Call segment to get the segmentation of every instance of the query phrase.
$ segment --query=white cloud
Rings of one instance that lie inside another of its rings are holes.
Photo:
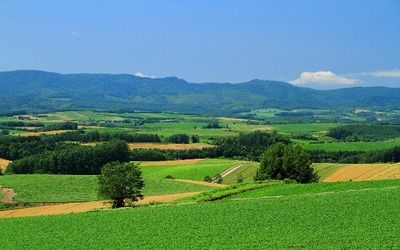
[[[391,70],[384,70],[372,72],[369,73],[369,75],[376,77],[383,77],[396,78],[400,78],[400,69],[395,69]]]
[[[134,75],[138,77],[149,78],[156,78],[156,76],[152,75],[147,75],[141,72],[136,72]]]
[[[330,71],[319,71],[315,72],[302,72],[300,76],[296,79],[288,82],[297,85],[316,84],[323,85],[352,85],[359,81],[357,80],[359,79],[354,79],[341,76],[337,75]]]

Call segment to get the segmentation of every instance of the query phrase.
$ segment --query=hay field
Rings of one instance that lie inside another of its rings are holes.
[[[400,163],[395,164],[351,164],[345,165],[332,173],[323,180],[325,182],[348,181],[360,181],[373,180],[396,179],[400,179]]]

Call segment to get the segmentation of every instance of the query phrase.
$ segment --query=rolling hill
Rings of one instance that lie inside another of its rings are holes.
[[[159,78],[153,79],[124,74],[117,75],[111,74],[61,74],[41,71],[27,70],[0,72],[0,113],[15,111],[49,111],[75,109],[137,110],[152,111],[170,111],[213,114],[231,114],[256,108],[271,107],[286,109],[301,108],[310,108],[373,107],[383,107],[387,108],[400,106],[400,88],[372,87],[361,87],[330,90],[319,90],[294,86],[284,82],[260,80],[254,80],[242,83],[191,83],[175,77]]]

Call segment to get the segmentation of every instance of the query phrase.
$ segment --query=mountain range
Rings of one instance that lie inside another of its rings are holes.
[[[259,108],[279,108],[284,109],[307,108],[327,108],[331,109],[352,108],[400,108],[400,88],[374,87],[358,87],[329,90],[319,90],[295,86],[284,82],[264,80],[253,80],[241,83],[192,83],[175,77],[157,78],[147,78],[124,74],[63,74],[32,70],[20,70],[14,71],[0,72],[0,113],[19,111],[37,112],[80,109],[164,111],[171,111],[191,113],[213,114],[228,115]]]

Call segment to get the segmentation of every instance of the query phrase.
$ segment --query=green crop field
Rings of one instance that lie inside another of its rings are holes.
[[[34,175],[6,175],[0,177],[0,187],[4,187],[13,188],[17,195],[14,200],[21,202],[66,202],[89,201],[98,200],[97,192],[98,188],[98,181],[96,176],[90,175],[43,175],[38,174]],[[150,177],[145,174],[144,175],[145,186],[143,191],[145,196],[146,196],[181,193],[186,192],[197,192],[211,190],[212,188],[204,186],[171,181],[159,178]]]
[[[365,182],[363,190],[360,186],[357,191],[345,191],[357,189],[352,185],[345,188],[320,188],[310,185],[311,192],[300,192],[288,185],[289,192],[274,192],[273,195],[282,194],[286,196],[266,199],[253,195],[248,199],[181,205],[158,206],[79,214],[11,219],[0,219],[0,228],[2,228],[2,249],[40,249],[47,248],[58,249],[62,248],[93,249],[117,248],[180,249],[184,248],[201,249],[219,248],[232,249],[278,249],[296,248],[319,249],[344,248],[395,249],[400,247],[400,237],[398,224],[400,200],[400,188],[398,182],[378,182]],[[332,190],[342,192],[326,192]],[[297,194],[292,196],[293,191]]]
[[[204,177],[207,176],[213,177],[222,172],[226,169],[240,162],[241,161],[222,159],[206,159],[194,164],[177,165],[157,166],[145,166],[140,168],[145,176],[150,177],[154,179],[160,179],[165,178],[168,174],[175,178],[180,179],[198,180],[200,181],[204,180]]]
[[[270,198],[285,196],[296,196],[318,194],[324,195],[326,194],[342,192],[347,192],[359,190],[373,189],[388,188],[400,188],[400,180],[382,180],[378,181],[350,182],[323,183],[301,184],[295,184],[273,185],[269,187],[257,189],[231,196],[229,199],[248,198],[259,198],[263,197],[265,198],[272,197]]]
[[[276,124],[272,126],[279,132],[284,133],[294,133],[298,134],[305,133],[320,133],[318,134],[324,133],[330,129],[330,128],[338,126],[338,124],[332,123],[291,123],[287,124]]]
[[[371,151],[388,149],[392,148],[396,146],[400,146],[400,139],[395,139],[397,140],[392,140],[380,142],[342,142],[320,143],[312,143],[314,144],[308,143],[302,144],[303,147],[308,150],[314,150],[337,151]]]

